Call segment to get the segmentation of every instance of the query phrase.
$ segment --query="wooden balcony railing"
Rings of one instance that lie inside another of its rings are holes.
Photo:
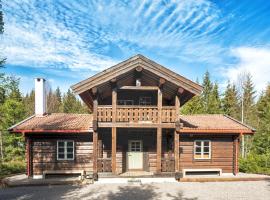
[[[144,122],[157,123],[158,121],[158,107],[156,106],[137,106],[133,105],[135,106],[117,106],[116,113],[116,122]],[[162,123],[174,123],[176,120],[176,114],[175,107],[173,106],[163,106],[162,109]],[[111,122],[112,120],[112,106],[102,105],[103,106],[98,106],[98,121],[101,122]]]

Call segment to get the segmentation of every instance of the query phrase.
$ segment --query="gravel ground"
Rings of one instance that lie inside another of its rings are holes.
[[[270,200],[270,182],[266,181],[255,181],[251,182],[225,182],[191,183],[176,183],[135,185],[113,184],[103,184],[80,186],[73,186],[69,185],[61,186],[44,186],[26,187],[6,188],[0,189],[0,199],[3,200],[16,199],[20,200],[27,199],[72,199],[91,199],[114,200],[124,200],[128,199],[145,200],[153,199],[168,200],[235,200],[233,199],[242,200]]]

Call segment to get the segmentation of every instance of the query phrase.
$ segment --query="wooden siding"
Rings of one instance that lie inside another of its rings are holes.
[[[42,135],[36,136],[31,137],[32,141],[32,157],[33,175],[40,175],[46,170],[78,170],[93,171],[93,149],[92,134],[90,135],[76,135],[72,136],[66,135],[53,135],[55,136],[47,135]],[[74,140],[74,160],[57,160],[57,140]]]
[[[232,173],[233,171],[233,136],[195,136],[191,137],[187,135],[181,135],[180,138],[180,168],[181,170],[185,168],[187,169],[194,168],[221,168],[224,174],[225,173]],[[194,159],[194,141],[197,140],[202,140],[200,139],[211,140],[211,159],[203,160],[198,160]]]

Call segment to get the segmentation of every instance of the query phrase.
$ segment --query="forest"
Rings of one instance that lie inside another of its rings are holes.
[[[181,108],[181,114],[226,114],[256,129],[256,134],[252,137],[246,135],[241,146],[240,170],[244,172],[260,173],[265,174],[270,174],[270,84],[267,85],[263,92],[255,91],[254,83],[252,81],[252,77],[249,73],[239,74],[239,83],[234,83],[228,82],[226,88],[221,90],[216,82],[212,82],[209,72],[206,72],[201,83],[204,89],[201,95],[193,98]],[[20,82],[20,78],[9,76],[3,72],[6,60],[0,54],[0,178],[7,175],[17,173],[24,172],[25,168],[25,142],[21,134],[10,134],[7,130],[9,127],[34,114],[34,90],[27,94],[22,94],[19,88]],[[86,107],[69,89],[66,93],[62,93],[59,87],[55,90],[49,89],[47,96],[47,108],[49,113],[57,112],[72,113],[86,113],[90,111]],[[0,12],[0,34],[4,33],[4,25],[2,12]]]

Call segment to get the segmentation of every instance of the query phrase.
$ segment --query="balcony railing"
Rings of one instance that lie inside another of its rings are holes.
[[[158,107],[156,106],[135,106],[137,105],[129,106],[124,106],[120,105],[122,106],[117,106],[116,113],[116,122],[133,122],[137,123],[141,122],[158,123]],[[175,108],[174,106],[163,106],[162,108],[162,112],[161,119],[162,123],[174,123],[176,120],[175,114],[176,116]],[[98,121],[101,122],[111,122],[112,120],[112,106],[108,105],[102,106],[104,105],[100,105],[99,107],[98,105]]]

